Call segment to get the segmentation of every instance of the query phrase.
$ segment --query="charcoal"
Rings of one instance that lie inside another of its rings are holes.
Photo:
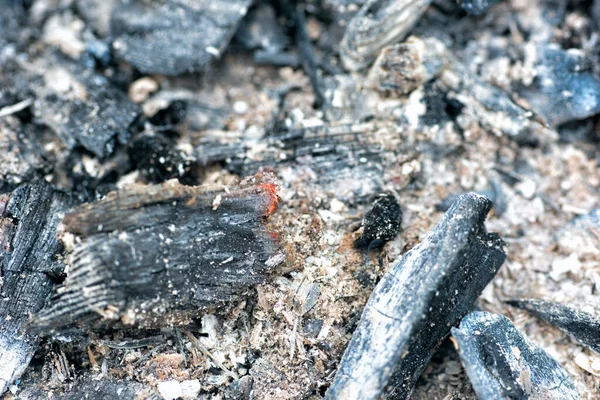
[[[8,187],[18,185],[38,177],[38,171],[44,169],[47,163],[43,156],[43,152],[38,143],[27,135],[21,122],[16,118],[12,116],[7,116],[0,119],[0,190],[4,184]]]
[[[450,327],[456,324],[471,308],[473,303],[494,276],[505,259],[502,240],[495,234],[487,233],[484,226],[485,217],[491,208],[491,201],[481,196],[470,193],[461,196],[426,239],[400,258],[383,277],[370,296],[360,321],[344,354],[334,381],[326,396],[327,399],[406,399],[437,348],[450,331]]]
[[[354,243],[355,248],[366,248],[368,249],[380,247],[387,242],[394,239],[400,230],[402,221],[402,211],[397,201],[393,195],[389,194],[382,194],[376,199],[371,208],[365,215],[363,222],[363,233]]]
[[[49,183],[35,183],[19,187],[9,194],[0,195],[0,274],[0,396],[9,385],[23,373],[37,348],[40,339],[29,330],[28,323],[30,315],[39,311],[44,305],[52,290],[53,283],[50,276],[63,269],[63,265],[58,256],[62,253],[62,247],[56,236],[56,230],[64,213],[73,204],[70,196],[53,188]]]
[[[81,377],[78,377],[68,390],[58,392],[52,391],[52,399],[63,400],[113,399],[134,400],[144,399],[145,400],[159,400],[164,399],[158,393],[146,385],[136,382],[124,380],[103,378],[105,379],[101,379],[91,374],[87,373]],[[30,387],[19,393],[19,399],[26,400],[34,400],[48,397],[48,389],[43,387],[35,387]]]
[[[128,153],[130,159],[135,167],[149,182],[160,183],[172,178],[181,177],[190,169],[191,162],[179,151],[175,147],[175,142],[164,135],[157,133],[148,133],[142,135],[134,140],[130,146]]]
[[[600,112],[600,80],[591,69],[589,63],[586,59],[583,52],[573,49],[565,51],[561,49],[556,45],[546,45],[537,49],[538,57],[536,67],[537,74],[532,86],[520,88],[519,92],[529,103],[535,112],[543,117],[550,125],[555,126],[571,121],[585,119]]]
[[[37,67],[46,69],[43,75],[33,77],[27,86],[36,96],[33,106],[35,119],[51,127],[70,149],[81,146],[99,158],[110,155],[118,142],[125,143],[129,136],[128,128],[140,114],[139,107],[128,99],[127,95],[114,86],[104,77],[76,63],[54,54],[46,54],[44,59],[39,58]]]
[[[196,149],[195,157],[203,164],[224,163],[229,171],[244,176],[254,174],[262,169],[275,168],[280,171],[291,166],[310,182],[317,184],[324,189],[336,194],[336,198],[342,201],[366,201],[371,197],[382,191],[385,168],[393,162],[400,163],[415,158],[415,150],[402,145],[400,136],[395,132],[388,136],[384,131],[375,129],[374,124],[364,124],[344,124],[335,126],[325,125],[308,128],[293,129],[277,132],[260,140],[260,145],[266,145],[260,152],[254,151],[255,142],[244,139],[232,142],[223,142],[221,138],[206,138]],[[387,157],[381,157],[385,151],[389,152]]]
[[[202,71],[213,59],[218,58],[224,52],[251,3],[251,0],[202,0],[193,2],[178,0],[164,0],[153,2],[148,2],[141,0],[120,0],[113,10],[110,22],[110,34],[114,38],[113,47],[116,55],[132,65],[141,72],[149,74],[180,75],[186,73]]]
[[[587,313],[565,305],[548,301],[531,299],[516,300],[507,301],[507,304],[525,310],[535,316],[559,328],[583,344],[600,354],[600,319]]]
[[[184,186],[173,180],[157,186],[138,186],[112,193],[97,202],[81,206],[65,216],[61,224],[62,240],[73,243],[69,258],[69,271],[63,287],[59,289],[47,308],[37,315],[36,324],[40,330],[81,325],[93,327],[116,326],[160,327],[186,324],[207,310],[232,302],[250,286],[261,282],[283,260],[275,239],[266,229],[262,220],[276,209],[278,199],[275,184],[265,175],[260,182],[253,178],[238,188],[230,190]]]
[[[340,54],[345,67],[350,70],[359,70],[369,66],[384,47],[398,42],[404,38],[410,31],[430,4],[432,0],[368,0],[349,23],[340,46]]]
[[[481,15],[485,13],[491,6],[499,2],[501,0],[459,0],[460,5],[468,14],[477,15]]]
[[[459,328],[452,328],[452,335],[456,342],[461,359],[471,382],[479,399],[484,400],[525,399],[549,399],[564,400],[580,398],[571,377],[558,362],[542,349],[531,342],[504,316],[478,311],[469,314],[462,320]]]

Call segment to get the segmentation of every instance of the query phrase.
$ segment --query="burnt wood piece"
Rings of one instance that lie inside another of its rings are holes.
[[[48,308],[38,314],[37,323],[39,330],[65,327],[75,323],[93,328],[110,325],[117,326],[159,327],[185,324],[205,311],[236,299],[251,285],[262,282],[267,274],[283,260],[275,239],[265,227],[263,219],[276,209],[278,200],[275,183],[264,176],[262,181],[251,180],[232,190],[184,186],[175,181],[168,181],[161,185],[135,187],[108,194],[105,199],[79,207],[65,216],[61,228],[63,241],[75,243],[70,251],[68,276]]]
[[[418,378],[445,337],[449,334],[450,330],[471,308],[474,302],[499,269],[506,256],[503,250],[503,241],[495,234],[487,233],[484,226],[485,219],[493,204],[487,199],[472,192],[461,196],[444,216],[427,238],[400,258],[392,268],[383,276],[371,295],[358,326],[345,352],[335,379],[325,399],[407,399]]]
[[[199,0],[192,2],[177,0],[162,0],[149,2],[141,0],[123,1],[118,2],[112,10],[110,25],[110,33],[114,39],[113,48],[118,57],[122,58],[143,73],[155,73],[169,75],[179,75],[203,70],[214,59],[220,57],[224,52],[251,3],[251,0]]]
[[[453,328],[452,332],[460,357],[479,400],[510,400],[514,399],[575,400],[580,398],[571,377],[558,362],[542,349],[528,340],[506,317],[485,312],[472,312],[462,320],[459,328]]]
[[[220,162],[225,164],[228,170],[242,176],[247,176],[262,170],[272,168],[279,172],[289,167],[294,167],[295,179],[308,181],[325,190],[335,193],[336,198],[348,202],[365,201],[383,190],[384,177],[388,166],[398,165],[418,157],[418,151],[405,143],[399,133],[388,126],[371,123],[355,124],[327,125],[283,131],[263,138],[259,142],[241,138],[235,141],[224,142],[220,137],[206,138],[196,149],[196,159],[203,164]]]
[[[27,327],[30,316],[42,309],[52,290],[52,281],[49,276],[63,269],[63,265],[58,256],[62,251],[62,247],[56,235],[56,230],[64,214],[73,202],[70,196],[53,188],[48,183],[36,183],[18,188],[11,193],[0,195],[0,395],[4,392],[9,385],[23,373],[38,345],[38,338]]]
[[[562,304],[550,302],[542,300],[528,299],[507,301],[506,303],[514,307],[520,308],[545,321],[559,328],[583,344],[600,354],[600,319],[594,316],[571,307],[566,306]]]
[[[68,389],[64,390],[52,390],[52,399],[59,400],[83,400],[90,399],[106,400],[110,399],[129,400],[160,400],[164,398],[148,385],[123,379],[114,379],[108,378],[98,379],[97,375],[87,373],[82,376],[77,377],[74,382],[67,385]],[[48,398],[48,388],[43,385],[29,384],[19,392],[19,399],[24,400],[35,400]]]
[[[51,127],[69,148],[81,146],[101,159],[112,153],[117,142],[125,143],[129,137],[128,129],[141,112],[138,106],[129,100],[126,94],[109,82],[106,78],[83,66],[58,54],[50,52],[33,61],[27,72],[21,71],[29,77],[22,90],[31,90],[36,98],[33,104],[33,113],[36,120]]]
[[[355,248],[370,249],[381,247],[387,242],[394,239],[400,231],[402,220],[402,211],[395,197],[391,194],[381,194],[374,202],[371,208],[365,215],[363,219],[363,233],[354,243]]]
[[[346,69],[355,71],[368,67],[375,59],[384,47],[401,41],[410,31],[425,11],[432,0],[368,0],[349,23],[340,46],[340,55]]]

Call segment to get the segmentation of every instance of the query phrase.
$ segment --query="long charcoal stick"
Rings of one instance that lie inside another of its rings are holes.
[[[487,198],[471,193],[460,196],[429,236],[403,256],[383,277],[371,295],[358,326],[345,352],[335,379],[325,399],[364,400],[386,398],[404,399],[409,396],[414,385],[442,340],[449,334],[450,330],[470,309],[473,303],[496,273],[504,260],[503,241],[495,234],[487,233],[484,226],[485,217],[493,205]]]

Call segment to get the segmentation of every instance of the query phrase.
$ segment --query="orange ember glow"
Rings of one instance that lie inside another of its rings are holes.
[[[269,216],[277,209],[278,203],[280,199],[277,194],[278,188],[276,184],[270,183],[263,183],[259,186],[270,195],[271,200],[267,209],[264,216]]]

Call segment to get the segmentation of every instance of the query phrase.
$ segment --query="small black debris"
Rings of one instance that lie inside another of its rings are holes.
[[[341,361],[335,380],[326,395],[326,399],[404,399],[408,398],[418,378],[439,346],[455,324],[472,308],[473,303],[497,272],[506,256],[503,250],[503,241],[495,234],[486,233],[484,221],[491,207],[490,200],[476,194],[470,193],[461,196],[427,237],[398,260],[382,278],[369,298],[361,319]]]
[[[527,300],[517,300],[507,301],[507,304],[525,310],[535,316],[559,328],[583,344],[600,354],[600,319],[582,311],[557,303],[540,300],[529,299]]]
[[[172,178],[181,177],[190,170],[191,161],[175,148],[175,142],[169,138],[159,133],[146,133],[135,139],[128,150],[129,157],[133,164],[149,182],[156,183],[160,183]]]
[[[479,399],[484,400],[532,399],[559,400],[575,400],[580,398],[571,377],[556,360],[543,350],[528,340],[506,317],[485,312],[472,312],[461,321],[460,328],[452,328],[452,335],[456,342],[459,354],[471,382]]]
[[[394,239],[401,229],[402,217],[402,211],[395,197],[391,194],[381,194],[374,202],[372,207],[366,214],[363,220],[363,234],[354,243],[354,247],[362,249],[373,249],[382,247],[387,242]]]

